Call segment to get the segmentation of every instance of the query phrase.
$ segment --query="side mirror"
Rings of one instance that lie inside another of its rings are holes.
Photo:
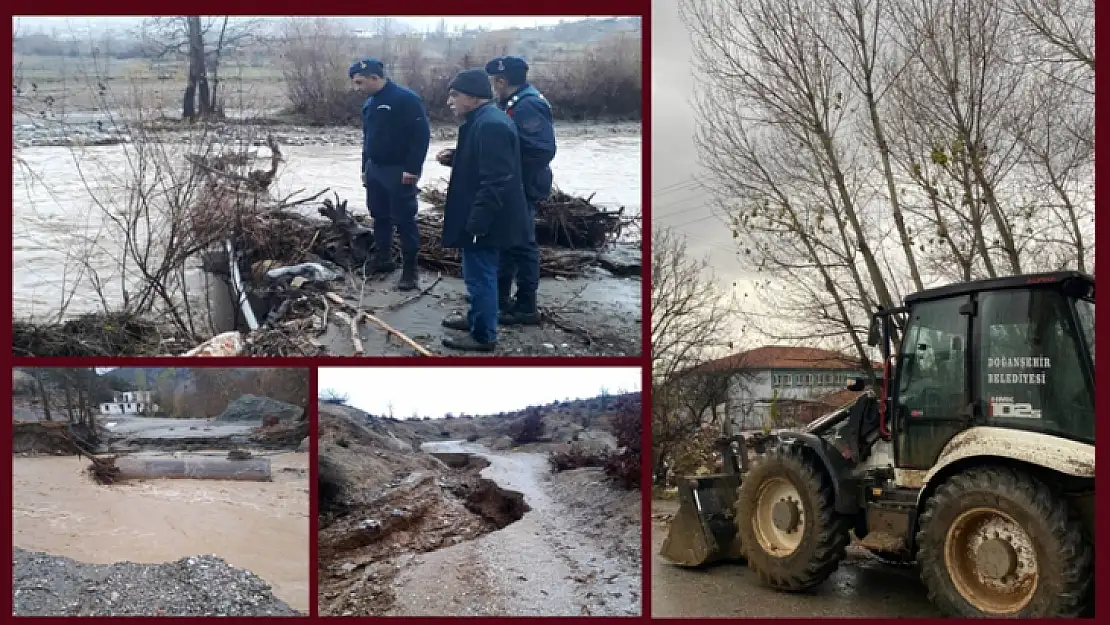
[[[846,390],[854,392],[859,392],[865,390],[865,382],[864,378],[860,377],[855,377],[846,385]]]
[[[872,347],[878,346],[881,340],[880,321],[878,315],[872,315],[867,340],[869,346]]]

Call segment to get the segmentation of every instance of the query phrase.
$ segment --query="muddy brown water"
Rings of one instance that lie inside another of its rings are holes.
[[[41,318],[59,310],[68,297],[67,316],[102,309],[100,298],[89,285],[89,272],[78,267],[78,260],[85,256],[104,282],[109,305],[120,300],[118,232],[104,227],[106,219],[96,202],[110,206],[121,201],[137,167],[132,149],[117,145],[81,148],[53,147],[26,147],[18,150],[19,163],[13,160],[13,303],[15,316]],[[561,139],[553,166],[556,186],[569,193],[585,196],[595,194],[594,202],[612,208],[623,206],[637,214],[641,204],[641,137],[600,133],[594,136],[569,136]],[[359,147],[355,145],[283,145],[285,160],[273,191],[281,198],[303,188],[313,192],[327,187],[349,201],[355,211],[365,211],[364,191],[358,178]],[[433,141],[420,185],[444,188],[450,170],[434,162],[434,153],[454,145],[453,141]],[[198,267],[190,271],[191,288],[200,293],[208,288]],[[186,145],[166,144],[174,162],[186,152]],[[304,209],[314,215],[314,206]]]
[[[308,454],[298,453],[272,455],[273,482],[256,483],[200,480],[153,480],[114,486],[97,486],[83,473],[89,461],[73,457],[13,458],[13,545],[100,565],[116,562],[162,563],[200,554],[216,554],[235,566],[251,571],[272,585],[274,595],[305,614],[309,608],[309,533]]]

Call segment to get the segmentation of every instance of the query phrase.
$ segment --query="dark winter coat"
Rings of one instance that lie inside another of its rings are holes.
[[[547,199],[551,194],[553,183],[553,177],[550,164],[556,154],[556,144],[551,107],[539,91],[530,85],[525,84],[506,100],[501,103],[501,107],[514,121],[517,129],[521,148],[522,176],[526,196],[530,204]]]
[[[513,121],[490,101],[469,113],[459,129],[444,211],[443,246],[447,248],[506,248],[534,243],[534,227],[528,211],[522,182],[519,140]]]
[[[420,176],[430,142],[430,128],[425,109],[420,97],[413,92],[390,81],[376,94],[367,99],[362,108],[363,131],[364,135],[362,159],[362,172],[367,173],[369,161],[380,167],[400,167],[405,172]]]

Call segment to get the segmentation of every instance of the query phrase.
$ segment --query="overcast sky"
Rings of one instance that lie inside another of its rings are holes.
[[[590,19],[605,19],[611,16],[466,16],[462,17],[418,16],[391,16],[408,24],[413,30],[420,31],[432,30],[437,27],[441,19],[445,20],[448,29],[486,27],[490,29],[500,29],[555,24],[561,21],[578,21]],[[137,26],[139,22],[148,17],[114,16],[107,17],[101,16],[19,16],[13,18],[22,29],[32,30],[57,28],[84,27],[125,29]],[[369,16],[358,16],[359,19],[365,19]],[[279,16],[264,16],[271,19]],[[343,16],[335,16],[341,20]]]
[[[415,367],[345,368],[319,368],[317,385],[322,395],[329,388],[348,396],[348,404],[371,414],[381,415],[388,414],[391,403],[394,417],[408,417],[412,415],[439,417],[447,413],[481,415],[512,411],[568,398],[576,399],[596,397],[605,389],[610,393],[640,391],[642,375],[638,367],[570,367],[548,368],[526,367]]]
[[[711,209],[708,196],[698,185],[706,181],[704,170],[700,167],[694,139],[698,111],[693,107],[696,71],[689,32],[680,17],[679,0],[653,0],[652,27],[652,229],[671,227],[678,234],[687,236],[687,252],[698,259],[708,255],[713,270],[723,287],[734,291],[740,302],[752,305],[753,297],[744,298],[743,294],[750,291],[753,275],[738,259],[729,228]],[[743,343],[742,337],[736,337],[736,343]]]

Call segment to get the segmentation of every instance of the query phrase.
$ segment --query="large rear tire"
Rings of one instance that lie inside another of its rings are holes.
[[[978,467],[956,475],[940,486],[927,503],[917,534],[919,566],[931,600],[947,615],[962,617],[1076,617],[1089,608],[1093,583],[1093,545],[1086,540],[1081,524],[1071,512],[1067,501],[1055,495],[1045,483],[1022,471],[1001,467]]]
[[[824,582],[836,569],[846,555],[846,548],[850,541],[851,524],[848,517],[835,512],[832,482],[822,469],[804,457],[798,449],[778,447],[772,450],[744,477],[737,501],[738,523],[742,550],[749,566],[766,585],[779,590],[795,592],[810,589]]]

